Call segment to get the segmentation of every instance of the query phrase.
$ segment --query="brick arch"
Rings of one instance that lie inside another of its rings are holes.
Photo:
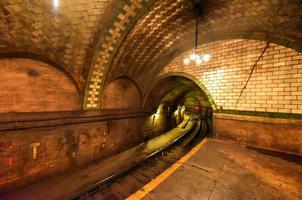
[[[234,39],[218,41],[202,45],[198,47],[200,51],[210,50],[212,54],[212,59],[208,62],[197,66],[193,64],[187,65],[183,65],[183,59],[189,55],[192,51],[188,51],[175,58],[162,69],[160,73],[162,75],[177,72],[183,72],[197,77],[207,88],[211,93],[219,109],[226,110],[256,112],[285,113],[302,114],[301,97],[301,85],[302,71],[301,67],[302,59],[302,53],[291,48],[272,43],[266,48],[267,42],[256,40]],[[253,66],[255,69],[249,78]],[[247,80],[249,81],[245,88]]]
[[[37,1],[20,1],[17,3],[13,1],[0,1],[1,12],[0,37],[1,48],[22,48],[26,50],[32,49],[54,58],[60,63],[64,63],[65,68],[74,78],[83,92],[85,81],[88,69],[85,62],[91,47],[93,46],[94,36],[97,35],[98,28],[98,24],[103,23],[103,19],[107,19],[104,13],[108,8],[108,6],[112,0],[88,0],[82,1],[76,0],[60,1],[59,8],[53,8],[53,0],[41,0]],[[8,21],[3,19],[7,17],[11,18]]]
[[[136,108],[140,108],[142,103],[142,98],[140,89],[136,83],[130,78],[123,76],[112,81],[105,86],[104,89],[102,96],[101,104],[101,108],[104,109],[121,109]]]
[[[94,49],[90,55],[89,61],[88,59],[89,69],[83,100],[83,108],[88,110],[91,109],[96,109],[100,107],[101,101],[100,97],[105,85],[106,77],[113,58],[123,40],[138,20],[153,4],[154,0],[147,0],[143,1],[139,0],[124,0],[126,1],[111,2],[110,8],[107,12],[111,17],[100,25],[99,30],[101,30],[97,36],[95,43]]]
[[[202,91],[206,96],[208,99],[212,109],[215,110],[217,110],[217,106],[211,94],[201,81],[197,78],[193,76],[183,72],[173,72],[171,73],[165,74],[160,76],[156,78],[145,93],[144,97],[143,106],[145,106],[146,101],[148,97],[148,95],[151,91],[156,85],[158,81],[162,80],[169,77],[181,77],[186,78],[195,83]]]
[[[192,1],[180,0],[176,2],[173,0],[147,1],[124,1],[119,5],[121,12],[116,12],[110,23],[99,42],[100,48],[96,48],[90,67],[90,73],[86,87],[85,98],[96,99],[92,102],[84,101],[86,109],[94,109],[99,107],[99,95],[102,91],[105,79],[111,80],[122,74],[126,74],[136,80],[142,87],[148,85],[149,81],[156,76],[158,66],[162,66],[171,60],[174,54],[180,51],[178,44],[184,41],[185,35],[190,36],[194,26],[194,19],[190,4]],[[297,28],[299,25],[299,20],[292,21],[291,18],[301,19],[301,15],[297,12],[301,7],[298,1],[281,1],[267,2],[259,1],[255,2],[232,0],[227,1],[221,1],[217,3],[212,1],[197,1],[203,4],[205,11],[205,17],[202,22],[201,38],[209,38],[208,41],[217,41],[212,36],[222,37],[220,36],[236,35],[240,38],[257,38],[264,37],[259,35],[268,35],[271,39],[275,39],[274,43],[287,44],[297,49],[301,49],[298,44],[302,45],[301,36],[301,32]],[[277,16],[276,17],[276,10],[283,15]],[[258,20],[262,18],[266,20]]]
[[[110,82],[112,82],[119,79],[123,79],[127,80],[133,84],[136,88],[139,93],[139,97],[141,101],[143,101],[143,97],[142,90],[140,86],[137,82],[138,81],[136,81],[130,77],[125,75],[121,75],[123,76],[120,76],[115,79]],[[109,81],[106,85],[110,83]]]
[[[0,113],[15,112],[43,112],[66,111],[76,111],[81,110],[81,96],[75,83],[67,74],[50,64],[36,59],[13,57],[5,57],[7,58],[0,57],[0,95],[2,98],[0,104]]]
[[[78,93],[81,94],[81,91],[77,81],[74,78],[68,71],[66,65],[62,63],[60,63],[56,60],[46,55],[42,55],[41,53],[36,52],[32,50],[26,49],[1,49],[0,52],[0,59],[16,59],[20,58],[25,59],[29,59],[35,61],[39,61],[55,68],[65,74],[68,78],[74,85],[76,88]]]

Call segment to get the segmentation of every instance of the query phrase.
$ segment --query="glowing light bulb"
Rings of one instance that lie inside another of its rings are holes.
[[[59,0],[53,0],[53,5],[56,9],[59,5]]]
[[[209,61],[211,57],[210,54],[206,53],[203,55],[203,61],[208,62]]]
[[[195,61],[196,64],[198,65],[202,64],[202,60],[199,56]]]
[[[185,58],[183,62],[184,62],[185,65],[188,65],[190,63],[190,59],[189,58]]]
[[[195,60],[196,58],[196,53],[194,51],[189,57],[191,60]]]

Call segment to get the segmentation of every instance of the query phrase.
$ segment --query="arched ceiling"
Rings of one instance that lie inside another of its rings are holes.
[[[87,109],[95,109],[99,107],[105,80],[109,82],[121,76],[126,76],[131,78],[144,90],[163,66],[169,62],[172,58],[186,50],[192,48],[194,44],[194,15],[191,0],[59,0],[60,5],[56,10],[53,6],[53,0],[0,0],[0,54],[4,52],[28,52],[45,57],[55,62],[73,77],[81,91],[85,90],[83,107]],[[229,38],[248,38],[268,40],[294,48],[302,51],[302,0],[193,0],[199,2],[203,9],[200,30],[200,43]]]
[[[87,78],[88,66],[85,64],[88,53],[94,45],[93,45],[97,32],[99,32],[98,28],[104,19],[104,14],[108,9],[111,0],[59,0],[59,7],[55,8],[53,4],[53,0],[0,0],[0,52],[30,52],[52,59],[61,66],[75,79],[80,88],[84,87],[86,76]]]
[[[183,76],[171,75],[172,76],[163,77],[156,82],[145,97],[144,102],[144,106],[146,109],[155,110],[161,104],[167,104],[184,103],[184,100],[189,97],[193,97],[199,101],[203,101],[202,103],[208,107],[211,107],[209,100],[209,98],[195,82]]]
[[[108,80],[112,79],[122,74],[131,77],[143,88],[145,88],[165,64],[178,54],[193,47],[194,43],[194,31],[195,22],[193,10],[192,1],[182,0],[157,0],[150,10],[142,17],[127,36],[121,46],[114,60],[109,73]],[[302,0],[253,0],[202,0],[198,1],[203,9],[203,14],[201,19],[199,40],[200,38],[201,43],[230,38],[249,38],[267,40],[295,48],[301,51],[302,41]]]

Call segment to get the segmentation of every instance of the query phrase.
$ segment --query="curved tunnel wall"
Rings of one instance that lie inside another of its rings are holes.
[[[199,66],[193,65],[184,65],[183,59],[189,55],[191,51],[186,52],[173,60],[161,71],[160,75],[167,75],[171,73],[184,73],[193,76],[203,83],[211,94],[219,110],[214,115],[214,134],[219,137],[227,137],[245,143],[256,146],[297,154],[302,154],[301,142],[302,140],[302,73],[302,53],[286,47],[270,43],[268,47],[261,58],[260,57],[266,45],[263,41],[238,39],[219,41],[203,45],[199,47],[199,51],[203,52],[208,51],[212,57],[210,61]],[[255,69],[245,89],[243,89],[246,82],[254,65]]]
[[[75,85],[65,74],[54,67],[51,66],[42,62],[28,59],[16,58],[9,59],[0,59],[0,94],[1,98],[0,103],[0,113],[11,112],[39,112],[60,111],[77,110],[81,109],[81,103],[80,96]]]
[[[144,103],[144,108],[150,110],[154,111],[154,120],[150,120],[150,123],[146,124],[150,126],[151,123],[155,125],[155,127],[161,127],[165,126],[167,130],[168,129],[173,127],[181,121],[181,116],[180,111],[182,106],[184,106],[186,111],[190,112],[203,117],[204,119],[208,118],[206,114],[208,110],[212,110],[212,106],[207,95],[199,86],[199,85],[192,80],[188,77],[183,76],[175,74],[170,74],[170,75],[162,77],[155,81],[151,88],[145,96]],[[210,130],[212,123],[208,123]],[[212,118],[210,115],[210,122]]]
[[[177,102],[183,104],[184,102],[179,100],[183,100],[187,96],[197,95],[199,100],[204,99],[202,104],[206,107],[215,107],[215,103],[211,99],[206,88],[200,88],[200,84],[194,81],[197,80],[191,80],[195,77],[179,73],[170,73],[165,76],[160,76],[154,83],[150,88],[150,89],[146,94],[144,100],[144,107],[154,110],[157,106],[163,103],[173,103]]]
[[[275,44],[271,44],[258,63],[247,87],[243,92],[238,104],[236,104],[246,81],[253,66],[265,47],[266,43],[261,41],[239,39],[241,40],[227,40],[215,42],[200,46],[199,49],[202,53],[206,51],[211,54],[212,58],[208,63],[204,63],[200,66],[190,65],[184,65],[182,60],[192,52],[189,51],[176,58],[163,69],[160,74],[162,75],[173,72],[183,72],[193,76],[200,80],[210,92],[219,108],[230,110],[238,110],[264,112],[295,113],[302,114],[302,54],[292,49]]]

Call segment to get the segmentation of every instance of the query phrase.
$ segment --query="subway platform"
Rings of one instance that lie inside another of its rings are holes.
[[[302,199],[302,159],[298,156],[292,156],[270,151],[247,146],[230,141],[215,139],[208,139],[197,146],[185,156],[155,179],[146,185],[127,199],[130,200],[142,199],[147,200],[165,200],[169,199],[178,200],[240,200],[244,199],[267,200],[297,200]]]
[[[139,159],[144,160],[148,153],[160,148],[165,144],[170,143],[174,140],[182,135],[193,127],[193,122],[189,122],[184,130],[182,127],[185,122],[176,129],[153,140],[143,146],[139,146],[104,161],[91,165],[86,168],[74,171],[47,179],[12,192],[0,196],[0,200],[25,200],[50,199],[55,200],[76,199],[99,200],[120,200],[124,199],[131,200],[166,200],[170,199],[177,200],[248,200],[252,199],[259,200],[302,200],[302,161],[301,157],[278,152],[260,149],[235,142],[221,139],[207,138],[203,140],[182,157],[173,164],[140,188],[134,189],[133,176],[129,177],[126,175],[119,180],[120,184],[118,190],[129,196],[122,196],[113,190],[104,192],[100,191],[93,195],[77,197],[75,195],[102,180],[109,175],[108,172],[112,174],[119,172],[121,169],[125,169],[125,165],[134,165]]]

